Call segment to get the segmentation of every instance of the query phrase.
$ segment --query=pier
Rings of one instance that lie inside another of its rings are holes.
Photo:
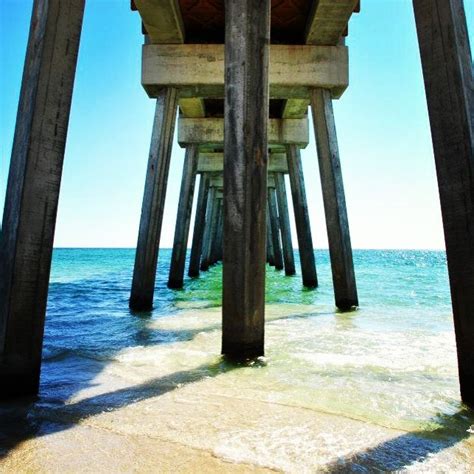
[[[223,280],[222,309],[222,355],[235,361],[262,356],[265,352],[265,274],[268,263],[280,272],[282,281],[296,272],[290,228],[291,211],[295,220],[301,267],[301,287],[315,288],[319,286],[305,185],[320,171],[336,308],[349,312],[359,305],[346,204],[332,100],[340,99],[349,85],[349,50],[344,41],[349,32],[351,15],[360,11],[359,0],[300,0],[296,1],[236,0],[191,2],[186,0],[132,0],[131,7],[141,19],[144,41],[142,52],[142,87],[156,104],[129,302],[132,312],[152,311],[160,242],[172,148],[175,137],[185,153],[168,284],[169,289],[183,288],[186,273],[195,279],[217,262],[222,262]],[[0,399],[31,395],[38,393],[47,294],[60,185],[85,0],[35,0],[21,90],[2,227],[0,254]],[[462,0],[413,0],[438,179],[451,289],[462,401],[474,407],[474,117],[472,61]],[[308,114],[312,113],[317,151],[313,165],[315,175],[304,176],[300,151],[310,143]],[[187,244],[193,228],[189,265],[186,270]],[[195,218],[192,222],[193,197],[198,188]],[[293,209],[287,204],[291,192]]]

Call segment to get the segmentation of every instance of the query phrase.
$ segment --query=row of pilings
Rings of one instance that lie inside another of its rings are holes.
[[[336,304],[343,309],[357,304],[357,300],[348,225],[332,105],[332,95],[340,90],[340,86],[323,82],[336,70],[343,79],[347,77],[347,51],[344,46],[296,47],[284,58],[293,63],[293,69],[282,75],[286,63],[278,62],[270,75],[270,0],[225,0],[224,88],[219,75],[209,74],[208,82],[193,88],[203,94],[221,93],[224,103],[224,154],[222,198],[223,323],[222,354],[239,359],[264,355],[264,301],[267,240],[269,109],[270,94],[307,93],[313,115],[328,234]],[[81,0],[35,0],[21,89],[2,227],[0,254],[0,398],[8,398],[38,393],[46,306],[60,183],[85,2]],[[472,60],[462,0],[413,0],[439,186],[452,298],[462,400],[474,406],[474,152],[474,109]],[[152,308],[157,261],[173,136],[179,96],[184,91],[178,83],[158,84],[153,74],[160,49],[153,45],[144,52],[143,84],[158,99],[145,187],[130,304],[136,310]],[[205,64],[212,69],[218,65],[219,48],[214,48],[216,54]],[[296,153],[296,147],[286,149],[289,169]],[[314,63],[297,60],[313,53],[320,59]],[[288,52],[288,46],[274,45],[273,51]],[[304,67],[314,67],[309,75]]]

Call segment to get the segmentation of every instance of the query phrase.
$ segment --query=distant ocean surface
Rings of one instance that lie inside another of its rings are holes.
[[[234,434],[205,448],[224,459],[291,471],[320,468],[318,459],[338,460],[340,467],[385,469],[420,468],[467,471],[473,458],[472,439],[469,432],[473,419],[460,403],[452,316],[445,253],[440,251],[355,250],[354,254],[360,306],[357,311],[342,314],[335,309],[328,251],[315,250],[320,287],[312,291],[302,288],[297,250],[295,254],[298,274],[290,277],[267,266],[266,303],[266,356],[254,366],[230,368],[219,358],[220,340],[221,265],[216,265],[196,279],[186,278],[183,291],[166,288],[171,250],[160,249],[155,295],[154,310],[150,313],[132,314],[128,307],[134,256],[133,249],[54,249],[44,345],[41,399],[28,414],[32,419],[64,420],[64,413],[56,419],[56,408],[67,406],[74,411],[75,420],[91,419],[100,413],[134,404],[138,407],[154,396],[149,385],[117,390],[114,384],[132,386],[158,376],[172,384],[175,399],[191,385],[209,402],[209,418],[213,416],[215,397],[242,398],[342,417],[382,429],[408,433],[393,445],[380,443],[370,455],[353,453],[354,436],[331,440],[324,438],[324,428],[317,443],[308,438],[311,430],[298,433],[273,430],[269,438],[238,426]],[[151,416],[143,409],[121,423],[135,434],[137,418]],[[184,436],[177,427],[171,434],[171,423],[159,429],[169,438]],[[102,388],[99,396],[92,395],[98,379]],[[410,432],[422,437],[412,440]],[[102,371],[108,378],[100,379]],[[151,436],[155,427],[146,432]]]

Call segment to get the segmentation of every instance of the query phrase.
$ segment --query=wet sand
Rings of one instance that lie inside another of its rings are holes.
[[[110,373],[101,375],[97,386],[82,393],[63,408],[37,405],[35,418],[41,420],[31,437],[14,446],[0,462],[0,472],[174,472],[267,472],[271,470],[290,472],[341,471],[361,469],[376,470],[400,470],[405,464],[417,471],[453,472],[453,457],[457,459],[456,472],[469,472],[474,462],[474,443],[471,439],[438,452],[437,440],[382,427],[340,416],[334,416],[306,409],[273,403],[269,392],[267,402],[246,397],[245,389],[240,396],[222,390],[216,378],[197,382],[170,390],[169,381],[155,384],[146,389],[160,394],[135,402],[132,397],[128,405],[118,408],[114,407],[114,395],[102,392],[106,385],[110,388]],[[129,390],[116,384],[115,390]]]
[[[400,429],[407,424],[401,419],[397,428],[389,421],[399,415],[361,419],[353,377],[349,374],[338,389],[354,394],[354,405],[340,404],[337,413],[318,399],[321,395],[316,385],[313,391],[304,385],[304,370],[293,361],[279,367],[287,358],[278,345],[279,338],[284,336],[288,322],[281,318],[282,308],[268,307],[267,335],[269,351],[268,358],[246,366],[230,365],[216,355],[220,340],[219,309],[190,311],[152,321],[152,326],[162,330],[177,327],[189,331],[189,337],[171,344],[129,347],[108,360],[93,359],[72,354],[60,354],[45,361],[41,397],[33,403],[0,405],[0,472],[10,473],[27,472],[262,472],[276,471],[293,472],[359,472],[407,470],[434,472],[471,472],[474,464],[474,437],[467,432],[473,416],[462,408],[457,412],[419,429]],[[313,308],[292,308],[297,317],[290,322],[293,329],[307,322],[303,309],[310,318]],[[309,378],[315,360],[305,358]],[[339,376],[332,369],[324,375],[332,381]],[[379,410],[375,393],[372,403],[375,411]],[[328,370],[323,357],[319,370]]]

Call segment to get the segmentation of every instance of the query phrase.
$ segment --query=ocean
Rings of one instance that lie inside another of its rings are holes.
[[[246,364],[234,365],[220,358],[220,311],[222,266],[216,265],[196,279],[186,278],[183,291],[166,288],[171,250],[160,250],[153,312],[134,314],[127,308],[134,260],[134,249],[54,249],[45,333],[40,396],[35,402],[0,404],[0,472],[254,472],[272,470],[290,472],[364,472],[381,471],[472,472],[474,461],[474,415],[460,403],[454,334],[445,253],[440,251],[354,250],[360,307],[351,313],[340,313],[335,309],[328,251],[315,250],[320,287],[311,291],[302,287],[296,250],[297,275],[289,277],[267,266],[266,301],[266,357]]]

